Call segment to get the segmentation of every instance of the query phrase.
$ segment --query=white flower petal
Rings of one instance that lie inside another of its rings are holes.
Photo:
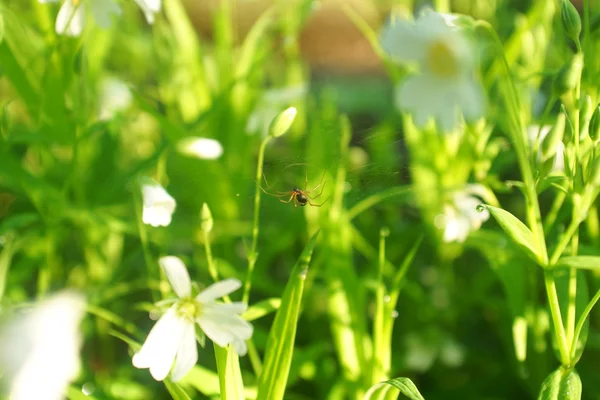
[[[180,345],[183,334],[186,328],[190,323],[177,316],[174,308],[170,308],[157,322],[152,329],[142,347],[134,356],[132,360],[134,366],[138,368],[149,368],[151,374],[155,380],[162,381],[168,375]]]
[[[183,154],[200,159],[212,160],[220,158],[223,153],[223,148],[220,142],[214,139],[197,137],[190,137],[180,140],[177,144],[177,150]]]
[[[79,355],[81,340],[79,325],[85,311],[85,300],[79,293],[64,291],[38,303],[28,310],[8,321],[0,330],[0,363],[3,371],[2,382],[9,391],[11,400],[46,399],[63,399],[66,387],[78,374],[80,364]]]
[[[233,278],[229,278],[215,283],[211,285],[205,289],[197,295],[196,300],[202,303],[206,303],[222,297],[229,294],[238,289],[243,285],[239,280]]]
[[[187,324],[185,328],[177,354],[171,377],[171,381],[175,382],[183,378],[196,363],[198,359],[198,355],[195,334],[195,324]]]
[[[461,84],[459,88],[460,93],[457,98],[459,102],[459,106],[467,120],[472,121],[483,116],[485,107],[485,103],[483,91],[481,87],[473,81],[466,79]]]
[[[391,58],[403,63],[410,62],[414,62],[421,63],[425,56],[426,47],[423,39],[416,30],[413,22],[404,20],[399,20],[392,24],[385,25],[380,37],[380,41],[383,49]]]
[[[149,183],[144,183],[142,186],[143,208],[142,219],[145,224],[149,224],[153,226],[165,226],[170,225],[172,213],[175,211],[176,205],[175,199],[167,193],[165,189],[157,183],[148,179],[145,180]]]
[[[182,260],[175,256],[167,256],[159,259],[159,263],[167,276],[168,279],[174,292],[181,298],[187,297],[191,295],[191,281],[186,267]]]
[[[159,12],[161,8],[161,0],[134,0],[143,11],[147,21],[149,24],[153,24],[155,19],[155,14]]]
[[[219,325],[219,323],[210,318],[201,317],[196,319],[196,321],[204,333],[215,343],[221,347],[226,347],[228,343],[232,343],[235,339],[235,337],[232,333],[222,329]]]
[[[111,26],[113,16],[117,16],[121,15],[121,10],[118,4],[113,0],[88,0],[89,2],[91,13],[95,21],[99,26],[103,28],[107,28]]]
[[[69,36],[80,36],[83,30],[86,14],[85,5],[83,2],[77,5],[74,4],[73,0],[66,0],[61,7],[56,18],[55,29],[58,34],[65,34]]]
[[[246,355],[248,349],[246,344],[244,340],[236,339],[232,344],[235,352],[240,356],[242,356]]]
[[[221,330],[229,332],[236,338],[247,340],[253,335],[253,326],[239,316],[229,312],[225,304],[212,303],[205,306],[205,308],[202,314],[199,318],[202,319],[208,319],[214,322],[217,322]]]

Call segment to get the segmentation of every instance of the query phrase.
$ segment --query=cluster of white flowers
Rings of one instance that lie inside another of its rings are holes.
[[[195,329],[196,323],[205,335],[218,345],[224,347],[231,344],[238,355],[245,355],[247,351],[246,341],[252,336],[253,326],[239,316],[248,308],[245,302],[220,303],[215,300],[231,293],[241,287],[241,281],[234,279],[228,279],[212,284],[194,297],[190,277],[184,264],[178,257],[168,256],[160,259],[159,263],[164,271],[175,293],[178,297],[154,325],[142,347],[133,357],[133,365],[138,368],[149,368],[151,374],[158,381],[164,380],[172,368],[171,380],[176,381],[182,378],[197,362],[197,349]]]
[[[80,36],[83,31],[88,12],[93,18],[98,26],[104,28],[108,28],[112,22],[112,18],[121,14],[121,9],[118,3],[114,0],[64,0],[57,15],[55,25],[55,29],[58,34],[64,34],[68,36]],[[162,0],[134,0],[144,13],[148,23],[153,24],[156,15],[161,10]],[[57,3],[61,0],[37,0],[41,3]]]
[[[462,29],[455,24],[452,16],[438,13],[427,9],[415,21],[399,20],[385,27],[381,36],[382,47],[393,60],[403,63],[418,65],[419,73],[404,80],[397,89],[396,98],[399,108],[411,113],[417,126],[422,127],[433,117],[442,131],[452,131],[457,125],[460,114],[471,120],[482,117],[484,109],[484,99],[482,87],[472,78],[475,61],[474,52]]]

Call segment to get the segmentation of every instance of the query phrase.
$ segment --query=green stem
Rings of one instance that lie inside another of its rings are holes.
[[[398,187],[394,187],[375,194],[368,197],[359,202],[350,209],[347,213],[348,220],[350,221],[358,215],[372,207],[377,204],[389,198],[399,196],[409,195],[414,188],[411,186],[400,186]]]
[[[545,234],[549,234],[551,231],[561,209],[565,199],[566,199],[566,192],[559,191],[554,199],[552,206],[545,219],[543,225]]]
[[[577,323],[574,334],[572,343],[571,344],[571,359],[575,358],[577,347],[576,345],[582,330],[584,324],[589,314],[594,306],[600,298],[600,291],[599,289],[583,311]]]
[[[208,265],[209,274],[215,283],[219,280],[219,274],[213,259],[212,252],[210,244],[210,237],[209,232],[205,231],[203,232],[204,238],[204,244]]]
[[[509,121],[511,125],[509,132],[515,149],[525,188],[525,193],[527,217],[529,225],[535,239],[538,252],[542,258],[542,263],[547,264],[547,250],[534,178],[528,153],[525,135],[521,122],[517,91],[511,74],[511,70],[505,57],[502,44],[496,32],[488,22],[484,21],[477,21],[477,25],[485,29],[492,37],[495,43],[504,68],[507,79],[508,86],[505,98],[506,105],[509,110]]]
[[[139,183],[135,188],[136,195],[134,197],[136,216],[139,235],[142,246],[143,255],[147,270],[148,286],[150,288],[150,283],[153,278],[156,278],[155,273],[155,264],[149,249],[148,238],[146,227],[142,219],[142,201]],[[151,291],[153,301],[155,302],[159,300],[154,291]]]
[[[560,355],[561,363],[566,366],[570,365],[570,361],[568,349],[568,345],[560,309],[560,307],[556,287],[552,270],[544,270],[544,279],[550,308],[555,331],[555,334]]]
[[[548,265],[551,266],[555,265],[573,236],[577,231],[578,227],[580,223],[580,218],[573,218],[570,224],[565,232],[561,237],[559,243],[552,254]]]
[[[385,325],[385,320],[387,307],[384,300],[385,294],[385,286],[383,280],[383,271],[385,263],[385,238],[387,235],[387,228],[382,228],[380,232],[379,249],[379,255],[377,277],[376,306],[375,316],[373,326],[373,356],[371,384],[375,384],[385,379],[388,372],[389,364],[389,359],[386,344],[383,340],[383,336]]]
[[[266,147],[272,136],[266,136],[261,143],[258,154],[257,166],[255,184],[254,212],[252,232],[252,241],[248,256],[248,267],[247,274],[244,285],[244,290],[242,300],[243,302],[248,303],[252,277],[257,257],[257,246],[259,230],[260,198],[260,183],[262,178],[263,172],[264,155]]]

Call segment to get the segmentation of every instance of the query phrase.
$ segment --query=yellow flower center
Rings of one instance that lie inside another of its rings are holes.
[[[184,299],[178,303],[176,311],[178,316],[182,318],[192,322],[201,314],[202,310],[202,305],[194,300],[193,297],[189,299]]]
[[[459,61],[456,57],[456,55],[444,40],[438,39],[430,45],[426,57],[426,64],[430,71],[435,75],[442,78],[449,78],[457,75],[459,68]]]

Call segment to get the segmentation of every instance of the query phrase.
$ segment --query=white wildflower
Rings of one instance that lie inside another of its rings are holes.
[[[75,37],[80,36],[84,28],[88,12],[93,18],[97,25],[103,28],[110,27],[113,17],[121,15],[122,11],[120,5],[114,0],[64,0],[58,12],[55,24],[55,30],[58,34],[62,34]],[[148,23],[153,23],[155,14],[161,11],[161,0],[134,0],[145,14]],[[41,3],[57,3],[61,0],[37,0]]]
[[[527,128],[527,134],[530,146],[533,147],[537,140],[539,146],[542,143],[553,127],[549,125],[546,125],[541,128],[537,125],[532,125]],[[565,147],[562,142],[558,142],[553,163],[551,170],[554,172],[560,172],[564,171],[564,153]],[[541,151],[538,150],[537,155],[537,162],[540,163],[542,162],[542,156]]]
[[[109,120],[116,114],[128,108],[132,100],[132,95],[127,85],[121,80],[116,78],[108,77],[101,82],[99,105],[99,120]]]
[[[195,323],[199,325],[202,330],[213,342],[222,347],[232,344],[238,354],[243,355],[248,351],[245,342],[252,336],[253,326],[238,316],[248,308],[245,303],[237,302],[226,304],[214,301],[242,287],[241,282],[235,279],[227,279],[213,284],[193,298],[191,281],[185,266],[179,258],[172,256],[160,258],[160,264],[178,298],[153,327],[141,349],[135,354],[132,361],[136,368],[149,368],[151,375],[158,381],[165,379],[172,368],[171,380],[176,381],[182,378],[196,363],[198,358],[195,331]]]
[[[162,226],[167,226],[171,223],[172,215],[176,207],[176,201],[161,185],[154,181],[149,179],[145,179],[142,184],[143,211],[142,216],[143,223],[151,225],[155,227]]]
[[[449,203],[445,204],[443,214],[438,217],[435,222],[438,227],[444,230],[442,240],[447,243],[452,242],[464,242],[468,236],[470,232],[478,230],[481,226],[489,217],[489,212],[485,209],[480,212],[476,208],[483,202],[476,195],[483,197],[485,190],[482,185],[468,185],[465,190],[454,192]]]
[[[188,137],[180,140],[177,144],[178,151],[185,155],[201,159],[211,160],[220,158],[223,153],[223,147],[220,142],[214,139],[198,137]]]
[[[451,131],[457,126],[459,115],[463,114],[466,119],[477,119],[483,115],[484,101],[482,88],[472,77],[475,61],[473,49],[461,30],[448,16],[427,10],[415,21],[400,20],[384,28],[381,38],[382,47],[394,60],[404,63],[415,63],[419,68],[419,74],[406,78],[397,89],[396,98],[400,108],[411,113],[417,126],[423,127],[432,117],[443,131]]]
[[[57,400],[64,399],[67,386],[77,376],[80,366],[80,356],[81,338],[79,326],[85,311],[85,300],[80,294],[68,291],[64,291],[35,304],[32,308],[10,320],[0,330],[0,363],[2,370],[2,384],[8,389],[10,400],[27,400],[34,399]]]

